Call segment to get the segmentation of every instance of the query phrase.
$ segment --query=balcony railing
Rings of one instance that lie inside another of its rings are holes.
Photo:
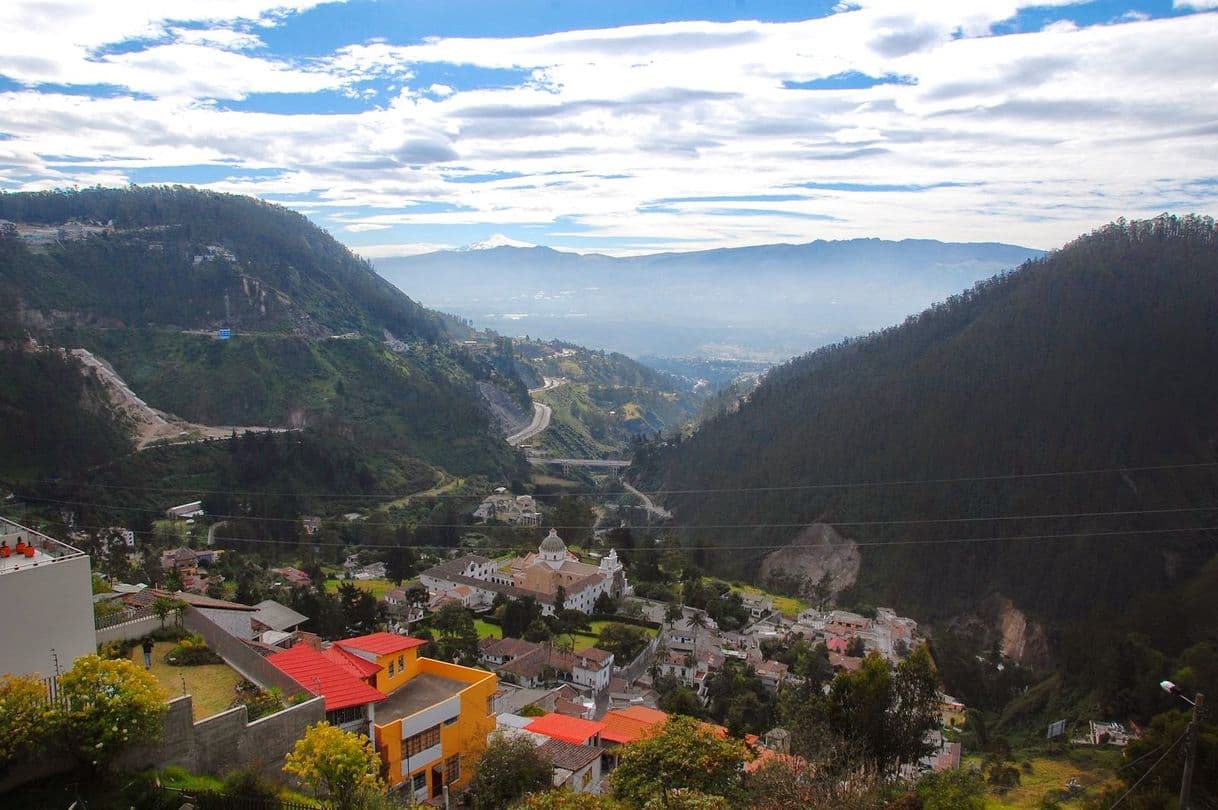
[[[39,532],[7,519],[0,517],[0,540],[7,544],[10,554],[6,557],[0,555],[0,574],[6,573],[58,562],[68,559],[85,556],[84,552]],[[34,550],[32,556],[17,552],[16,545],[20,541]]]

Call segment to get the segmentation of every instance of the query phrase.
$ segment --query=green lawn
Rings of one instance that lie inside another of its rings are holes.
[[[216,664],[176,667],[164,662],[165,655],[176,645],[172,642],[157,642],[154,647],[151,672],[172,699],[188,693],[192,696],[193,719],[197,721],[230,708],[236,698],[236,686],[243,678],[226,664]],[[142,647],[136,645],[131,655],[133,661],[143,667]]]
[[[386,591],[399,587],[391,581],[386,579],[350,580],[341,580],[327,579],[325,588],[327,592],[336,592],[342,583],[350,583],[361,589],[372,593],[378,600],[383,598]],[[404,581],[403,585],[408,586]]]
[[[773,601],[775,609],[782,613],[793,616],[797,615],[809,607],[807,602],[796,597],[784,596],[773,594],[755,586],[747,585],[734,585],[733,589],[743,594],[758,595],[768,595]]]
[[[1038,807],[1043,796],[1052,791],[1064,788],[1069,779],[1075,778],[1087,789],[1082,796],[1093,795],[1106,786],[1117,783],[1113,773],[1113,766],[1106,764],[1110,753],[1119,755],[1114,747],[1111,752],[1078,751],[1079,756],[1058,758],[1038,757],[1031,759],[1032,772],[1028,773],[1017,764],[1021,772],[1021,784],[1000,796],[990,794],[986,800],[986,810],[1032,810]],[[1060,806],[1065,810],[1080,807],[1080,801],[1064,801]],[[962,763],[963,767],[980,765],[978,758],[969,757]],[[1097,756],[1084,756],[1093,753]]]
[[[595,646],[600,633],[604,626],[613,622],[606,620],[598,620],[591,623],[592,633],[581,632],[574,635],[574,647],[576,651]],[[475,625],[479,638],[502,638],[502,630],[500,626],[489,623],[481,619],[475,619]],[[653,637],[658,632],[653,629],[644,627],[643,630]]]

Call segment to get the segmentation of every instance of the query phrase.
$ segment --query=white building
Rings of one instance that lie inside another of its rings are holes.
[[[4,643],[0,645],[0,673],[53,675],[70,669],[75,660],[96,651],[90,561],[84,552],[0,517],[0,616],[4,617]]]
[[[474,608],[489,606],[496,594],[501,593],[510,598],[532,597],[538,601],[544,614],[552,615],[558,605],[558,597],[562,595],[562,607],[591,613],[598,598],[603,594],[618,598],[630,593],[624,570],[614,549],[595,566],[582,562],[568,551],[565,544],[552,529],[537,551],[501,566],[486,558],[475,555],[467,555],[430,568],[420,575],[420,581],[436,597],[451,596]],[[458,592],[459,587],[470,590]]]

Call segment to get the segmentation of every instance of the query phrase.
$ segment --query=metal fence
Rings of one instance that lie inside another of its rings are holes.
[[[115,613],[95,617],[95,630],[100,630],[156,616],[154,609],[150,606],[144,607],[130,607]]]

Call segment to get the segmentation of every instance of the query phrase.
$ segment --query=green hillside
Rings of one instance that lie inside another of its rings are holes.
[[[305,429],[315,443],[355,454],[387,482],[430,482],[417,465],[466,474],[510,475],[522,469],[522,461],[497,435],[476,391],[481,380],[515,391],[521,380],[471,356],[454,342],[470,331],[455,319],[423,308],[375,274],[368,265],[298,213],[248,198],[185,188],[130,188],[0,195],[0,307],[7,314],[1,335],[15,346],[31,336],[47,347],[86,348],[110,365],[151,407],[205,425],[251,425]],[[44,442],[39,470],[69,473],[88,469],[130,447],[122,424],[65,446]],[[2,432],[27,423],[74,424],[81,409],[105,403],[99,390],[88,403],[75,393],[29,401],[38,388],[5,395],[10,418]],[[30,359],[10,352],[0,359],[0,380],[16,373],[23,380]],[[17,479],[35,468],[6,453],[0,474]],[[216,340],[215,329],[231,328],[232,340]],[[71,376],[76,367],[66,360],[59,376]],[[14,435],[2,439],[15,447],[27,439]]]
[[[739,411],[715,418],[684,443],[651,447],[636,455],[636,472],[652,489],[692,491],[664,499],[697,545],[774,546],[791,541],[795,528],[712,528],[723,525],[837,523],[843,536],[880,546],[864,546],[858,584],[848,597],[858,603],[893,604],[925,620],[950,617],[997,591],[1039,619],[1060,620],[1127,605],[1137,594],[1161,592],[1182,582],[1216,551],[1214,496],[1218,467],[1137,468],[1218,461],[1218,374],[1218,234],[1211,219],[1163,217],[1150,221],[1112,224],[908,319],[900,326],[809,354],[773,371]],[[702,554],[702,563],[726,573],[748,577],[765,551],[736,550]],[[1038,473],[1127,468],[1107,473],[1042,476]],[[998,542],[942,542],[1013,536],[1031,538]],[[872,486],[885,481],[940,481],[933,483]]]

